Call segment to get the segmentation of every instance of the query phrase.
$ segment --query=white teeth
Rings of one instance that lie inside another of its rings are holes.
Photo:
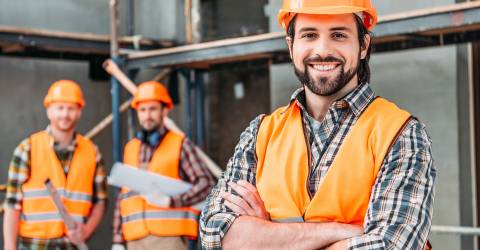
[[[311,66],[313,67],[313,68],[320,71],[328,71],[332,70],[337,66],[335,65],[317,65],[315,64]]]

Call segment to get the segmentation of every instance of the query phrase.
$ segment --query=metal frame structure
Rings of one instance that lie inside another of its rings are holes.
[[[374,52],[383,52],[431,46],[439,46],[480,40],[480,1],[475,1],[446,6],[383,16],[379,18],[379,22],[373,31],[375,37],[373,41]],[[129,69],[147,67],[168,67],[173,66],[191,68],[204,68],[214,64],[245,60],[252,60],[264,58],[272,58],[274,62],[285,62],[289,60],[284,32],[270,33],[246,37],[234,38],[157,50],[136,52],[125,50],[120,52],[125,55],[125,67]]]
[[[200,75],[212,65],[249,60],[269,59],[273,63],[281,63],[290,61],[283,31],[208,42],[147,51],[140,51],[120,50],[120,54],[123,59],[123,65],[126,70],[136,70],[146,67],[160,68],[167,67],[173,67],[193,71],[184,75],[187,81],[186,108],[189,129],[187,135],[195,134],[194,140],[197,144],[202,142],[204,122],[201,118],[204,112],[201,106],[203,102],[202,83],[192,83],[191,75]],[[395,14],[380,17],[379,22],[374,30],[373,49],[374,53],[386,52],[432,46],[439,46],[462,43],[480,40],[480,1],[474,1]],[[195,115],[196,119],[192,119],[192,99],[191,94],[192,86],[195,86]],[[201,81],[201,76],[196,79]]]
[[[94,34],[51,31],[4,26],[0,26],[0,55],[9,56],[62,59],[75,60],[92,60],[98,58],[108,58],[110,55],[110,36]],[[173,41],[158,41],[140,37],[130,36],[128,37],[122,37],[118,39],[119,46],[126,49],[156,49],[174,46]]]

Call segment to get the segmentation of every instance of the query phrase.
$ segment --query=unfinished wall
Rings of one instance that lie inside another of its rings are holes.
[[[207,128],[209,132],[208,143],[208,152],[219,165],[220,167],[225,168],[228,160],[233,154],[234,148],[238,142],[240,135],[254,118],[260,114],[269,112],[269,84],[268,65],[263,61],[245,64],[233,65],[226,65],[210,70],[210,80],[208,85],[209,113],[210,121]],[[235,85],[241,85],[244,90],[244,96],[239,98],[235,96]]]
[[[437,169],[436,196],[434,206],[434,216],[433,225],[460,225],[459,179],[458,132],[459,123],[457,109],[456,70],[456,51],[454,47],[415,50],[375,55],[371,60],[372,74],[372,86],[378,95],[388,98],[409,111],[427,125],[427,130],[433,141],[433,149],[434,163]],[[436,249],[460,249],[460,237],[451,235],[441,235],[431,234],[430,238]]]
[[[202,0],[201,3],[202,8],[201,12],[202,34],[203,40],[210,40],[222,38],[244,36],[268,32],[268,20],[264,12],[264,5],[269,1],[265,0],[246,0],[242,1],[234,0]]]
[[[221,168],[225,168],[228,160],[232,155],[235,146],[238,142],[240,134],[257,115],[269,112],[269,78],[268,65],[266,61],[252,61],[214,67],[209,70],[209,80],[206,86],[207,104],[207,153],[218,163]],[[208,40],[249,35],[268,31],[268,20],[263,10],[266,0],[250,0],[246,1],[230,0],[202,0],[202,34],[203,40]],[[237,83],[242,85],[245,93],[244,97],[239,99],[234,97],[234,87]]]

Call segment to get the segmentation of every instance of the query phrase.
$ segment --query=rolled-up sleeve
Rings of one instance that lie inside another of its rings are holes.
[[[434,187],[436,172],[431,154],[431,141],[426,131],[425,126],[416,119],[411,119],[385,158],[373,188],[370,202],[367,212],[364,225],[365,234],[348,240],[349,249],[424,249],[427,240],[431,225],[434,195]]]
[[[224,205],[223,200],[220,196],[220,192],[232,192],[228,183],[240,180],[245,180],[255,185],[256,165],[256,157],[255,148],[257,131],[263,116],[259,116],[252,121],[245,131],[241,134],[239,142],[235,148],[234,155],[228,162],[226,170],[222,175],[217,184],[212,190],[207,200],[207,206],[203,209],[200,220],[200,229],[202,249],[221,249],[221,242],[223,237],[238,216]]]
[[[18,145],[14,151],[12,159],[9,166],[5,201],[4,208],[15,209],[20,210],[22,206],[23,197],[22,186],[28,179],[30,174],[30,139],[25,139]]]

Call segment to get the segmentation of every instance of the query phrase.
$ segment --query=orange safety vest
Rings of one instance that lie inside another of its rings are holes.
[[[149,235],[164,236],[186,236],[196,238],[198,225],[197,220],[200,212],[190,207],[177,208],[159,207],[148,204],[142,196],[123,187],[120,195],[121,195],[120,211],[122,220],[122,230],[125,240],[129,241],[141,239]],[[169,131],[165,136],[153,155],[148,167],[148,171],[180,180],[179,171],[179,163],[182,143],[185,136]],[[141,141],[137,139],[132,139],[126,146],[124,152],[124,163],[138,168]]]
[[[400,109],[392,103],[378,97],[365,110],[346,136],[333,162],[315,194],[311,198],[307,190],[311,156],[309,146],[305,138],[300,108],[294,102],[286,108],[281,108],[263,119],[259,129],[256,146],[256,152],[258,159],[256,175],[256,183],[258,191],[272,220],[282,222],[335,222],[362,225],[369,203],[372,188],[384,158],[398,134],[409,119],[410,114]]]
[[[23,201],[19,227],[19,235],[23,237],[32,238],[49,239],[63,237],[66,233],[66,227],[45,186],[44,182],[49,178],[59,194],[67,211],[76,221],[85,222],[90,212],[92,205],[92,198],[94,177],[96,168],[96,150],[94,144],[88,139],[78,134],[76,137],[77,143],[69,168],[67,178],[52,146],[53,138],[49,135],[47,131],[41,131],[30,136],[31,154],[31,164],[29,177],[26,183],[22,184]]]

